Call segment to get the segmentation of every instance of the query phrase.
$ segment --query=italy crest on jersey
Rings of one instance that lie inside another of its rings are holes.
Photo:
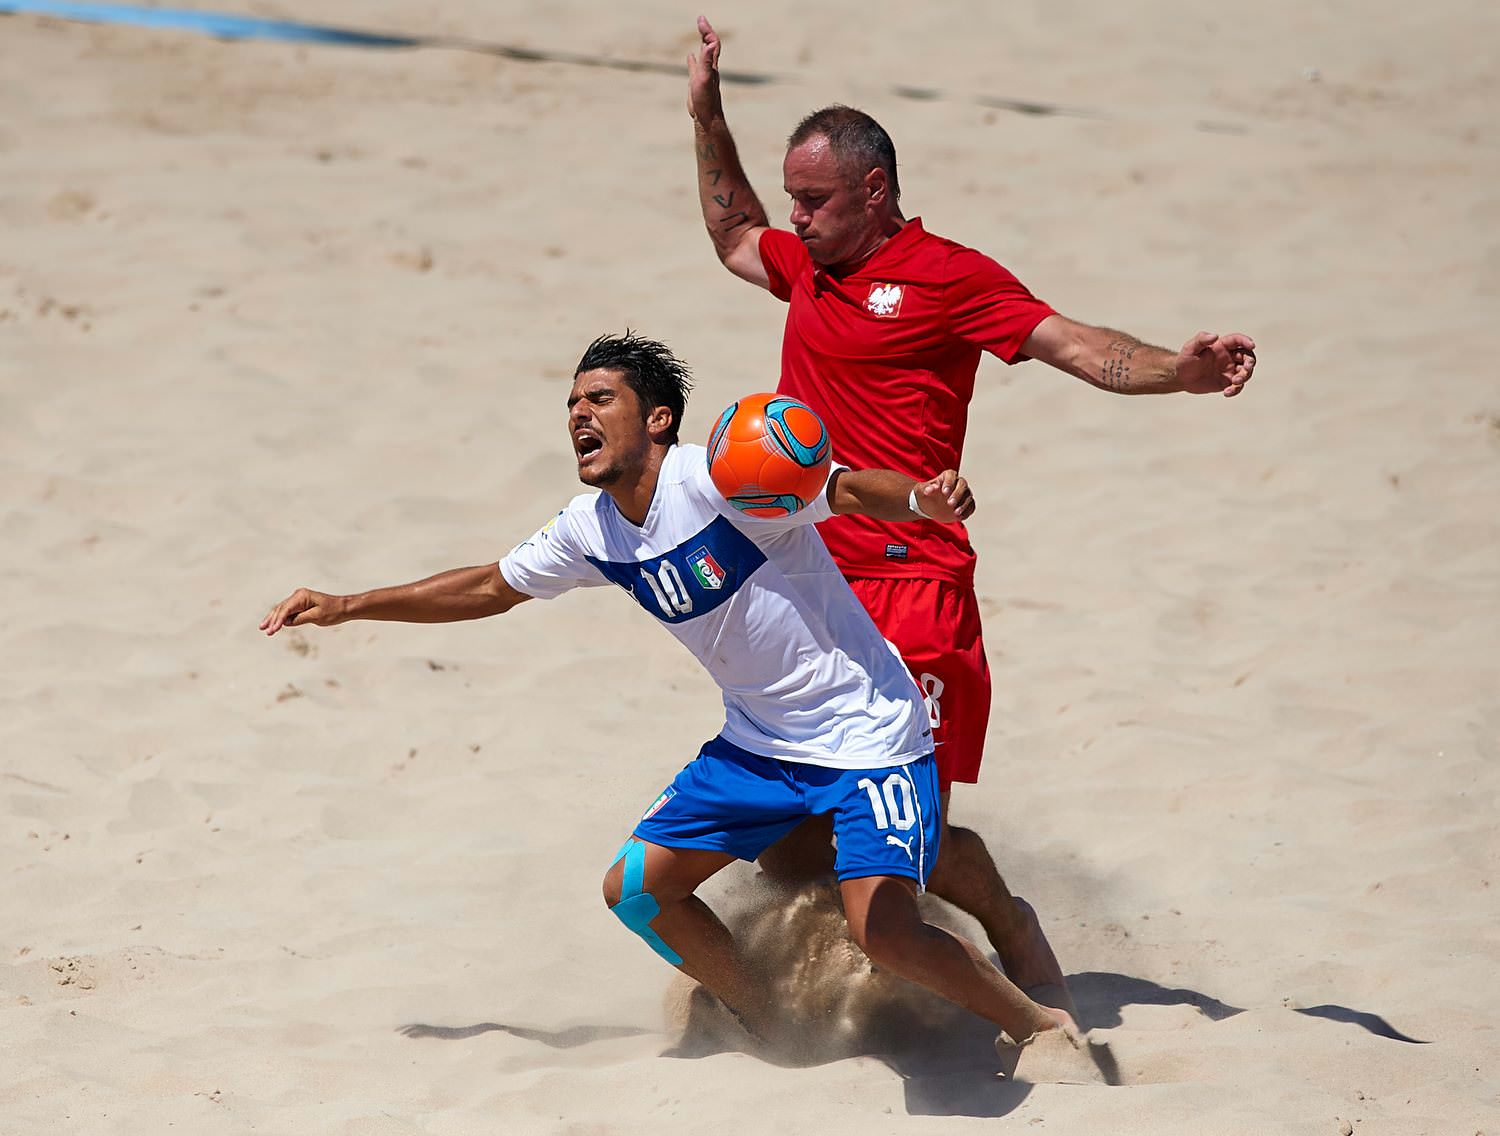
[[[689,555],[688,562],[699,583],[706,589],[718,590],[723,587],[728,576],[705,545]]]

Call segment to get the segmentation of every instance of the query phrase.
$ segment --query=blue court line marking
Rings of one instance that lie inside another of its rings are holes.
[[[0,14],[32,14],[82,22],[120,24],[151,28],[189,31],[227,40],[257,39],[371,48],[438,48],[488,54],[520,62],[547,62],[635,73],[653,73],[681,78],[686,72],[685,66],[649,60],[614,59],[556,50],[524,48],[456,37],[403,35],[220,12],[101,3],[76,3],[69,0],[0,0]],[[1102,120],[1117,120],[1119,115],[1088,109],[990,95],[955,96],[939,89],[899,85],[888,89],[894,97],[919,101],[963,102],[1030,116],[1056,116]],[[762,85],[798,82],[798,77],[721,69],[720,80],[727,84]],[[1247,128],[1236,124],[1201,121],[1191,124],[1194,130],[1226,134],[1247,134]]]

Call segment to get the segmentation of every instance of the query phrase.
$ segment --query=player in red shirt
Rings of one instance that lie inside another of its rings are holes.
[[[1124,394],[1181,392],[1238,395],[1255,370],[1254,342],[1246,335],[1197,333],[1177,352],[1146,344],[1128,334],[1067,319],[1039,300],[995,260],[931,233],[901,213],[894,147],[885,131],[867,115],[847,107],[830,107],[808,116],[791,135],[782,168],[793,232],[773,229],[745,174],[723,115],[718,76],[719,38],[700,16],[701,49],[690,58],[689,110],[695,121],[698,185],[704,219],[720,260],[732,273],[788,302],[780,390],[806,401],[825,418],[839,461],[911,473],[932,468],[959,468],[977,365],[986,349],[1009,364],[1033,357],[1106,390]],[[1030,906],[1012,897],[978,834],[947,823],[950,785],[977,780],[991,695],[973,583],[974,553],[961,526],[894,526],[864,518],[838,518],[819,526],[838,564],[884,634],[897,646],[927,697],[939,760],[944,828],[941,855],[928,889],[979,919],[1013,982],[1024,988],[1063,987],[1063,974]],[[832,867],[827,830],[805,824],[760,860],[768,873],[791,878]]]

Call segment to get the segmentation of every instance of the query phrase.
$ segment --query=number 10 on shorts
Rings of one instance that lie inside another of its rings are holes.
[[[884,830],[893,827],[900,831],[910,830],[915,824],[917,819],[912,788],[908,780],[900,773],[892,773],[879,787],[871,778],[864,778],[857,782],[857,786],[865,790],[868,796],[877,828]]]

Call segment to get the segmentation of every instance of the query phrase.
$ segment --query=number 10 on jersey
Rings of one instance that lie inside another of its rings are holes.
[[[641,565],[640,572],[664,616],[670,617],[675,613],[679,615],[689,614],[693,608],[692,598],[676,566],[669,561],[664,560],[659,565],[657,574],[653,574],[647,567]]]

